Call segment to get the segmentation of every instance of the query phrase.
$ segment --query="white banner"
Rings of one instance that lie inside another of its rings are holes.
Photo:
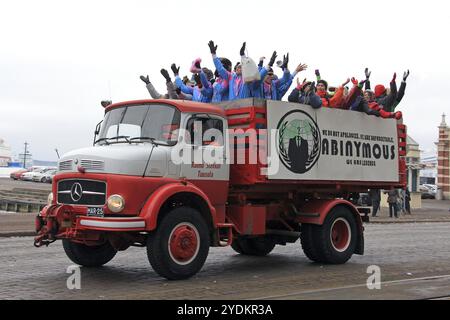
[[[314,109],[310,106],[276,101],[267,101],[267,119],[269,132],[277,131],[274,144],[277,150],[269,142],[269,156],[275,152],[280,161],[278,170],[269,170],[269,179],[318,180],[383,182],[395,182],[399,181],[397,128],[395,119],[383,119],[360,112],[327,108]]]

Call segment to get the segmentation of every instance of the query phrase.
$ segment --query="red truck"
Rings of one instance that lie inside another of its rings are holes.
[[[168,279],[184,279],[196,274],[203,266],[211,246],[230,246],[242,255],[266,256],[278,245],[300,241],[304,252],[309,259],[320,263],[343,264],[354,254],[364,254],[363,220],[367,218],[367,209],[355,205],[358,193],[371,189],[387,189],[403,187],[406,183],[406,127],[395,119],[382,119],[357,112],[326,108],[314,109],[306,105],[268,100],[244,99],[215,105],[176,100],[142,100],[117,103],[106,107],[104,120],[96,126],[94,146],[69,152],[60,159],[48,204],[36,218],[35,246],[47,245],[61,238],[65,252],[73,262],[88,267],[100,266],[110,261],[118,252],[133,246],[146,247],[150,264],[158,274]]]

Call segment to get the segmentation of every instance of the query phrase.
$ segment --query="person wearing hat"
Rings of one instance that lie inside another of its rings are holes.
[[[213,89],[212,102],[217,103],[223,101],[227,101],[229,98],[229,83],[230,79],[229,74],[231,73],[232,65],[231,61],[226,58],[220,58],[216,56],[217,45],[215,45],[213,41],[209,41],[208,45],[213,58],[213,62],[216,68],[214,74],[216,78],[213,85]],[[223,70],[220,73],[219,70]]]
[[[376,85],[374,90],[375,100],[385,111],[393,110],[393,106],[395,102],[397,94],[397,88],[395,80],[396,80],[396,73],[394,73],[393,78],[390,83],[390,91],[388,94],[387,90],[384,85],[380,84]],[[366,90],[370,90],[370,81],[366,81]],[[370,73],[366,74],[366,78],[368,74],[370,77]]]
[[[342,106],[344,95],[345,85],[349,83],[351,79],[347,79],[347,81],[342,84],[335,92],[333,96],[329,95],[327,90],[328,90],[328,82],[322,79],[317,82],[317,94],[322,100],[322,106],[327,107],[338,108]]]
[[[371,90],[366,90],[364,94],[364,101],[367,102],[369,108],[374,111],[378,112],[380,117],[385,118],[394,118],[398,120],[402,118],[402,113],[401,111],[393,112],[386,111],[376,100],[376,94],[370,91]]]

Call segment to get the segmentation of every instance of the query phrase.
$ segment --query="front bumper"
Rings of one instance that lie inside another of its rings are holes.
[[[139,232],[146,231],[146,223],[144,219],[140,217],[96,217],[86,216],[87,208],[85,207],[66,205],[51,205],[44,208],[36,218],[36,229],[37,235],[35,238],[35,246],[39,247],[43,245],[48,245],[58,239],[76,239],[82,241],[94,241],[98,240],[102,232]]]

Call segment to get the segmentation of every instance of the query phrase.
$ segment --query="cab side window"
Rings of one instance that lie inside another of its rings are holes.
[[[189,119],[187,125],[187,131],[189,134],[189,138],[187,141],[194,145],[209,146],[223,146],[223,121],[217,118],[199,117],[194,117]]]

